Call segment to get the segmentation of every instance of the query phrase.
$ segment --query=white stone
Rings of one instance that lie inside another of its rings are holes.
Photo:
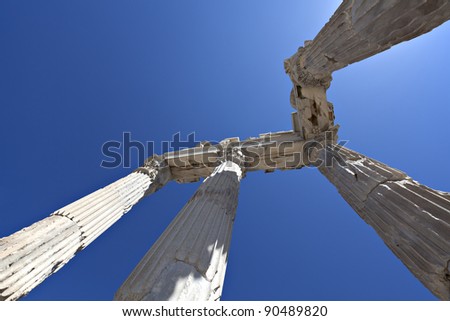
[[[115,295],[115,300],[216,300],[220,299],[227,262],[232,229],[238,200],[239,182],[243,173],[238,165],[230,161],[226,161],[216,168],[214,172],[207,178],[157,241],[138,264],[130,275]]]
[[[131,209],[133,205],[137,203],[151,187],[152,183],[157,179],[158,175],[151,176],[139,172],[135,172],[56,211],[46,218],[5,238],[0,238],[0,300],[16,300],[25,295],[35,287],[66,264],[78,251],[82,250]]]

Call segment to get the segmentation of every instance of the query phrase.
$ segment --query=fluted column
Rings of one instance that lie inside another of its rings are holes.
[[[49,276],[57,271],[73,257],[76,253],[84,248],[113,224],[146,194],[155,191],[166,183],[170,175],[168,168],[160,167],[158,162],[150,160],[150,163],[127,176],[56,211],[46,218],[9,236],[0,239],[0,300],[15,300],[25,295]]]
[[[157,241],[138,264],[116,293],[115,300],[220,300],[227,261],[232,228],[238,200],[239,182],[242,174],[239,166],[230,161],[221,164],[202,184],[197,191],[183,208]]]
[[[415,181],[404,173],[349,149],[330,147],[320,152],[320,159],[324,161],[319,168],[320,172],[337,188],[342,197],[346,200],[365,222],[372,226],[385,243],[418,279],[437,297],[444,300],[450,300],[450,194],[434,190]]]
[[[304,47],[300,47],[293,56],[285,60],[284,66],[293,83],[290,100],[291,104],[296,110],[292,115],[293,129],[301,135],[305,140],[312,139],[319,133],[334,127],[334,109],[332,104],[327,101],[326,91],[330,85],[333,72],[350,64],[364,59],[388,49],[394,45],[421,35],[430,31],[441,24],[450,19],[450,1],[443,0],[344,0],[329,21],[312,41],[306,41]]]
[[[344,0],[329,21],[322,29],[313,41],[305,43],[305,48],[299,48],[299,52],[289,59],[296,60],[300,69],[305,69],[317,78],[327,77],[334,71],[388,49],[394,45],[419,36],[430,31],[450,19],[450,1],[443,0]]]

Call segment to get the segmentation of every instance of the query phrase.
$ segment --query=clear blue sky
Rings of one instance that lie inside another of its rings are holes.
[[[197,1],[13,1],[1,0],[0,5],[0,110],[1,169],[0,190],[0,236],[6,236],[47,216],[55,210],[130,173],[130,168],[103,169],[101,145],[108,140],[120,140],[123,132],[129,131],[135,140],[162,142],[178,132],[185,136],[193,131],[199,140],[217,140],[238,135],[242,139],[261,133],[291,129],[289,95],[291,84],[283,69],[283,60],[293,54],[304,41],[313,38],[341,2],[298,0],[272,1],[257,0]],[[435,299],[408,271],[375,234],[341,198],[335,189],[316,169],[269,173],[250,173],[242,182],[223,295],[223,300],[431,300]],[[436,189],[450,191],[449,148],[450,92],[449,88],[450,24],[444,24],[429,34],[335,73],[328,97],[334,104],[341,139],[350,140],[347,146],[406,172],[415,179]],[[143,200],[103,235],[27,296],[25,300],[108,300],[199,185],[170,183],[159,192]]]

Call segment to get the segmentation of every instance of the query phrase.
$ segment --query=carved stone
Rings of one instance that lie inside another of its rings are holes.
[[[329,21],[312,41],[306,41],[304,47],[300,47],[298,51],[284,63],[286,73],[290,76],[294,86],[291,92],[290,103],[297,110],[292,114],[293,130],[300,133],[304,139],[312,139],[318,134],[333,127],[335,118],[333,107],[327,100],[326,91],[330,85],[333,72],[350,64],[364,59],[388,49],[395,44],[414,38],[430,31],[441,24],[450,19],[450,2],[445,0],[344,0]]]
[[[238,165],[230,161],[226,161],[221,164],[202,184],[197,191],[135,268],[117,292],[114,300],[220,300],[227,261],[232,229],[238,200],[239,182],[243,173]]]
[[[320,172],[336,187],[341,195],[366,223],[373,227],[377,233],[391,250],[424,285],[437,297],[444,300],[450,300],[450,194],[434,190],[415,181],[404,173],[363,155],[345,148],[339,149],[330,147],[320,152],[320,159],[325,161],[319,168]]]
[[[181,182],[196,182],[202,177],[208,177],[196,193],[138,265],[116,294],[117,300],[218,300],[221,294],[232,228],[237,204],[241,167],[246,171],[285,169],[297,169],[311,164],[310,156],[314,154],[315,146],[329,146],[336,142],[338,126],[334,124],[334,106],[327,101],[326,92],[330,85],[332,72],[385,50],[394,45],[426,33],[450,19],[450,0],[345,0],[312,42],[308,41],[291,57],[285,60],[285,69],[293,83],[290,101],[295,110],[292,114],[293,131],[265,134],[241,142],[237,137],[226,139],[215,145],[204,141],[196,147],[149,158],[144,165],[128,176],[55,212],[51,216],[0,240],[0,300],[15,300],[24,295],[61,267],[114,223],[144,196],[153,193],[171,179]],[[388,246],[423,284],[441,299],[450,300],[450,195],[429,188],[420,184],[401,172],[350,150],[327,147],[318,153],[324,161],[334,157],[340,162],[322,164],[319,169],[337,188],[339,192],[363,219],[374,228]],[[333,133],[331,143],[327,138],[327,132]]]
[[[153,184],[161,186],[169,177],[168,169],[156,167],[146,168],[152,175],[145,174],[141,172],[135,172],[52,213],[50,217],[44,219],[7,237],[0,239],[0,300],[16,300],[25,295],[49,276],[54,273],[67,263],[76,253],[87,246],[126,213],[141,199],[148,190],[153,189]]]
[[[300,79],[305,70],[317,80],[327,80],[333,71],[340,69],[350,64],[364,59],[388,49],[394,45],[419,36],[430,31],[450,19],[450,1],[443,0],[344,0],[329,21],[313,40],[305,43],[305,48],[301,47],[295,55],[288,59],[292,76]]]

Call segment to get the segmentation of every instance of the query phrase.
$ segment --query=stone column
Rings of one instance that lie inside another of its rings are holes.
[[[56,211],[46,218],[7,237],[0,239],[0,300],[16,300],[25,295],[49,276],[54,273],[67,263],[76,253],[87,246],[113,224],[145,195],[155,191],[164,185],[170,177],[169,168],[161,167],[157,161],[151,161],[145,166],[140,168],[131,174]]]
[[[226,161],[219,166],[215,170],[202,184],[197,191],[183,208],[157,241],[138,264],[116,293],[114,300],[219,300],[221,295],[227,261],[232,229],[238,200],[239,182],[243,173],[238,165],[230,161]]]
[[[344,0],[329,21],[322,29],[313,41],[306,42],[304,48],[300,48],[298,53],[289,59],[294,60],[299,69],[305,69],[317,79],[328,77],[334,71],[388,49],[392,46],[419,36],[430,31],[450,19],[450,1],[443,0]]]
[[[372,226],[385,243],[418,279],[437,297],[444,300],[450,300],[450,194],[434,190],[415,181],[404,173],[349,149],[330,146],[320,151],[320,159],[325,161],[319,168],[320,172],[336,187],[341,195],[366,223]]]
[[[313,41],[306,41],[304,47],[300,47],[294,55],[285,61],[285,70],[289,75],[294,85],[291,94],[290,102],[296,111],[292,115],[293,129],[301,135],[305,140],[314,138],[319,133],[334,127],[334,109],[332,104],[327,101],[326,91],[330,85],[332,72],[388,49],[394,45],[421,35],[430,31],[441,24],[450,19],[450,1],[443,0],[344,0],[329,21],[318,34]]]

